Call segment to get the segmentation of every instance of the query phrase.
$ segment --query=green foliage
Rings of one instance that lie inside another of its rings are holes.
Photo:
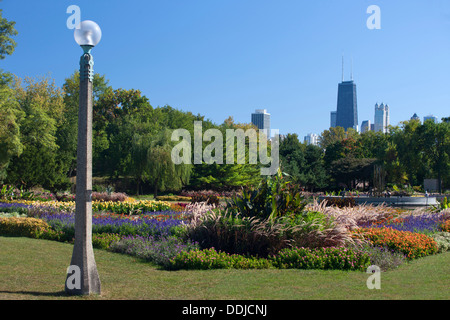
[[[192,250],[188,252],[181,252],[172,259],[170,261],[166,268],[170,270],[178,270],[182,269],[191,270],[200,270],[223,269],[265,269],[271,267],[271,263],[267,259],[252,257],[246,257],[241,255],[233,254],[217,251],[213,248],[200,250]]]
[[[324,166],[323,155],[324,157],[323,151],[320,147],[312,145],[306,145],[299,142],[297,134],[288,134],[280,143],[280,159],[282,171],[288,174],[290,179],[294,182],[309,189],[321,189],[327,187],[329,178]]]
[[[7,171],[7,182],[16,185],[24,185],[28,187],[40,185],[47,189],[64,189],[68,187],[67,169],[67,165],[59,156],[56,135],[57,130],[62,124],[64,106],[62,90],[56,87],[48,78],[36,79],[27,78],[23,81],[17,78],[14,83],[15,95],[23,115],[18,122],[21,136],[20,139],[24,147],[22,155],[13,157]]]
[[[354,270],[365,271],[370,265],[370,258],[369,254],[356,250],[342,247],[340,248],[321,248],[317,249],[299,248],[288,248],[284,249],[278,253],[267,258],[261,258],[228,253],[217,250],[213,248],[201,250],[192,250],[188,252],[181,252],[175,258],[171,259],[167,268],[171,270],[177,270],[181,269],[194,270],[227,269],[263,269],[272,268],[289,269],[293,268],[298,269],[323,269],[346,270]]]
[[[24,237],[39,238],[45,233],[51,229],[49,225],[44,221],[40,219],[25,217],[0,217],[0,235],[5,236],[15,236]]]
[[[274,266],[278,268],[287,269],[295,268],[296,269],[324,269],[347,270],[354,270],[365,271],[370,265],[370,255],[362,251],[344,247],[338,248],[318,248],[314,249],[306,248],[287,248],[282,250],[278,253],[270,257]]]
[[[103,234],[93,234],[92,237],[92,244],[94,248],[104,249],[105,250],[109,250],[114,243],[120,241],[123,237],[117,234],[105,233],[101,233]]]
[[[11,76],[8,74],[2,73],[0,69],[0,182],[4,181],[7,175],[7,169],[13,156],[19,156],[23,151],[23,145],[21,141],[20,128],[18,123],[23,115],[16,98],[14,94],[14,91],[11,87]]]
[[[245,217],[254,217],[273,220],[278,217],[289,215],[295,216],[297,214],[302,212],[306,206],[307,202],[300,192],[298,185],[292,184],[285,178],[279,169],[277,175],[263,179],[257,187],[244,187],[241,194],[236,195],[227,201],[227,209],[236,214],[239,214]]]
[[[13,27],[15,26],[15,21],[9,21],[1,16],[3,11],[4,10],[0,9],[0,60],[4,60],[6,55],[10,55],[13,53],[16,46],[16,42],[11,38],[18,34],[17,30]]]

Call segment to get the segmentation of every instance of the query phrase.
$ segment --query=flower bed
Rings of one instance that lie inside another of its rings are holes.
[[[372,263],[387,271],[407,261],[450,249],[450,235],[444,231],[450,231],[450,216],[448,211],[408,211],[385,207],[361,206],[339,208],[315,202],[300,212],[291,213],[288,209],[284,215],[270,218],[246,216],[202,202],[185,204],[160,201],[135,201],[130,199],[122,202],[104,201],[93,201],[92,238],[94,247],[135,256],[146,261],[155,263],[166,269],[208,269],[227,268],[250,269],[266,268],[333,269],[355,271],[364,271]],[[33,201],[21,200],[0,202],[0,211],[4,212],[0,220],[0,235],[15,236],[24,236],[43,239],[72,242],[75,234],[75,201]],[[8,212],[15,213],[19,211],[28,214],[27,218],[7,217]]]
[[[386,227],[381,228],[362,228],[355,231],[358,234],[369,240],[373,244],[382,247],[387,247],[391,249],[405,254],[408,259],[414,259],[432,254],[437,253],[438,249],[436,242],[430,237],[426,235],[407,231],[401,231]]]

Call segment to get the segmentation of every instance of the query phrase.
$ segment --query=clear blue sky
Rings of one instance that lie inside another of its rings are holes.
[[[336,108],[338,84],[341,80],[341,59],[345,56],[345,79],[350,79],[350,62],[352,56],[354,79],[357,84],[359,123],[367,119],[373,121],[375,103],[388,103],[391,108],[391,124],[397,124],[416,113],[421,117],[432,113],[439,118],[450,115],[450,1],[446,0],[343,0],[336,1],[326,0],[162,0],[158,1],[138,0],[92,0],[88,1],[64,0],[3,0],[0,4],[5,18],[15,21],[19,34],[16,38],[18,45],[14,54],[0,62],[0,68],[22,77],[50,75],[59,87],[78,67],[81,50],[74,41],[73,31],[66,28],[67,6],[74,4],[81,7],[81,20],[94,20],[101,26],[103,34],[102,42],[93,50],[95,61],[95,72],[105,75],[114,88],[140,89],[154,107],[168,105],[175,108],[201,114],[216,123],[222,123],[230,114],[237,122],[250,122],[251,113],[256,109],[265,108],[271,113],[272,128],[279,129],[281,134],[298,133],[301,139],[310,132],[319,134],[329,127],[330,112]],[[369,30],[366,26],[368,5],[379,5],[381,12],[381,30]]]

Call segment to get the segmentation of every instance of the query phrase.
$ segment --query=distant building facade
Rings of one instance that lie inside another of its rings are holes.
[[[416,120],[420,121],[420,120],[419,116],[415,113],[414,114],[411,118],[411,120]]]
[[[338,89],[338,97],[336,115],[336,126],[342,127],[346,130],[350,128],[354,129],[358,131],[358,122],[357,99],[356,85],[352,79],[351,81],[344,81],[339,84]]]
[[[424,122],[428,120],[432,120],[435,124],[436,123],[438,122],[438,118],[433,115],[429,115],[424,117]]]
[[[361,133],[368,132],[366,131],[370,131],[372,130],[371,125],[371,121],[369,120],[364,120],[361,125]]]
[[[336,120],[337,112],[335,111],[331,111],[330,116],[330,127],[334,128],[335,126],[336,128]]]
[[[256,109],[255,113],[252,113],[251,118],[251,122],[260,130],[264,130],[268,138],[270,138],[270,114],[266,112],[268,111],[265,109]]]
[[[316,134],[310,133],[304,137],[304,142],[308,145],[318,145],[319,143],[319,136]]]
[[[378,103],[375,106],[375,112],[374,131],[377,132],[387,133],[390,120],[389,111],[389,107],[388,105],[383,103],[379,106]]]

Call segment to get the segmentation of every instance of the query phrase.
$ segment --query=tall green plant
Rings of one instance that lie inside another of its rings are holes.
[[[277,173],[274,177],[269,176],[262,180],[256,188],[249,187],[243,188],[242,193],[233,197],[227,201],[227,209],[236,214],[240,214],[245,217],[254,217],[271,220],[288,215],[295,216],[303,211],[307,203],[305,199],[300,192],[298,185],[294,185],[289,182],[279,169]]]

